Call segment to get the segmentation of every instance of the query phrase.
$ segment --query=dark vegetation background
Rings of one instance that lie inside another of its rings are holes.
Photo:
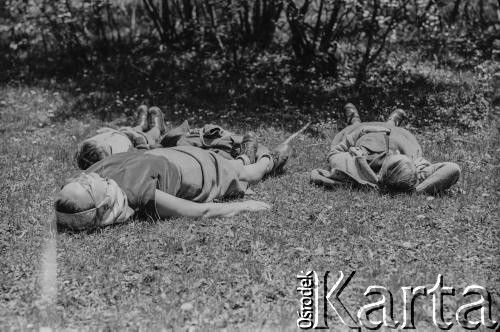
[[[171,120],[188,118],[195,121],[245,122],[252,126],[263,123],[295,127],[308,120],[319,123],[338,120],[342,105],[349,100],[357,101],[365,119],[376,119],[398,105],[411,111],[412,123],[424,125],[437,121],[465,127],[473,126],[486,112],[483,94],[473,93],[466,78],[460,82],[440,76],[439,69],[480,72],[486,70],[478,65],[491,58],[492,45],[498,30],[498,1],[486,0],[346,0],[334,1],[316,0],[296,1],[274,0],[127,0],[121,1],[99,0],[5,0],[0,3],[0,48],[2,73],[0,80],[55,85],[71,93],[71,108],[55,110],[54,116],[63,118],[91,113],[109,122],[118,114],[131,115],[139,102],[146,98],[165,109]],[[451,107],[445,115],[438,110]]]

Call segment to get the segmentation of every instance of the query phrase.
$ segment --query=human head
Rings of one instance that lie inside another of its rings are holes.
[[[123,131],[107,128],[103,128],[98,135],[96,135],[91,138],[87,139],[81,143],[75,156],[77,161],[78,166],[82,169],[86,169],[95,163],[110,155],[129,151],[133,146],[131,141]]]
[[[83,142],[79,147],[75,155],[76,162],[79,168],[84,170],[91,166],[97,162],[103,159],[111,154],[103,145],[99,145],[97,141],[90,139],[92,140],[87,140]]]
[[[59,193],[55,200],[56,220],[58,225],[64,226],[75,230],[87,229],[119,222],[124,221],[134,213],[127,204],[127,198],[114,180],[102,178],[97,173],[81,174],[68,180]]]
[[[408,192],[414,190],[417,183],[417,170],[412,160],[406,156],[401,154],[394,154],[387,157],[382,164],[379,174],[379,183],[382,188],[395,192]]]

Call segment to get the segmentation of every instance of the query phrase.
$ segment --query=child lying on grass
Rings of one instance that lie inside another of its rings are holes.
[[[229,217],[245,211],[258,211],[270,209],[270,205],[264,202],[252,201],[225,203],[212,203],[214,199],[244,194],[248,184],[260,181],[265,174],[281,170],[292,152],[288,143],[280,145],[270,153],[257,156],[257,140],[251,135],[244,135],[242,142],[242,154],[235,160],[229,160],[212,151],[190,146],[186,146],[139,151],[132,151],[111,155],[96,163],[80,174],[68,180],[59,193],[55,201],[56,219],[58,225],[78,230],[87,229],[123,222],[135,214],[156,219],[174,216],[199,217]]]
[[[152,106],[149,110],[144,104],[138,107],[139,123],[134,127],[123,127],[117,130],[110,128],[102,128],[98,130],[98,134],[85,140],[79,144],[75,157],[77,164],[80,169],[86,169],[95,163],[109,156],[119,153],[133,151],[134,148],[141,149],[149,149],[157,145],[161,135],[165,130],[163,115],[160,109]]]
[[[414,191],[418,193],[434,194],[450,187],[457,182],[460,176],[460,169],[457,164],[450,162],[432,164],[422,157],[422,150],[414,135],[405,129],[398,126],[405,115],[404,111],[400,109],[395,110],[389,117],[388,122],[361,122],[358,112],[353,104],[348,103],[344,109],[350,125],[336,135],[333,139],[328,157],[330,170],[316,169],[311,172],[311,180],[315,183],[330,186],[349,183],[378,188],[394,192],[407,192]]]
[[[109,128],[98,129],[98,134],[83,141],[78,147],[75,158],[80,169],[85,169],[108,156],[119,153],[142,149],[147,150],[160,147],[193,146],[205,149],[209,149],[227,159],[232,160],[240,156],[245,156],[241,152],[241,144],[244,136],[232,133],[216,125],[206,125],[201,128],[191,129],[186,120],[179,126],[166,131],[162,111],[157,107],[148,108],[141,104],[138,108],[138,124],[134,127],[123,127],[117,130]],[[258,145],[259,154],[270,152],[264,145]]]

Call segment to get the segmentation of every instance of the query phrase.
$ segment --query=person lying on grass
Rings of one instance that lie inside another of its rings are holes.
[[[281,171],[291,153],[289,139],[269,153],[257,154],[257,143],[253,135],[244,135],[242,143],[242,155],[235,160],[228,160],[213,151],[187,146],[128,152],[111,155],[96,163],[78,175],[68,180],[58,194],[55,201],[56,219],[58,225],[77,230],[89,229],[124,222],[133,215],[137,214],[143,217],[157,219],[179,216],[192,217],[229,217],[245,211],[253,212],[270,209],[270,204],[252,200],[242,202],[212,203],[215,199],[244,195],[248,185],[259,181],[268,173]]]
[[[160,147],[193,146],[205,149],[209,149],[227,159],[232,160],[245,155],[241,153],[241,147],[243,136],[228,131],[217,125],[208,124],[200,128],[190,128],[187,121],[176,127],[166,131],[163,114],[159,107],[152,107],[148,109],[146,105],[139,105],[138,110],[138,124],[134,127],[123,127],[117,130],[109,128],[102,128],[98,130],[98,134],[85,140],[78,146],[75,158],[80,169],[85,169],[108,156],[137,149],[149,150]],[[270,152],[265,146],[258,144],[259,154]]]
[[[344,107],[346,116],[350,125],[337,134],[333,139],[328,157],[330,171],[319,169],[311,171],[311,180],[315,183],[330,186],[348,183],[371,187],[393,192],[411,192],[433,194],[443,191],[456,183],[460,176],[460,169],[457,164],[450,162],[432,164],[422,157],[422,150],[416,138],[407,130],[398,126],[406,114],[403,110],[398,109],[391,113],[387,122],[370,122],[362,123],[357,110],[353,104],[349,103]]]
[[[137,149],[149,149],[156,147],[162,134],[164,133],[165,128],[162,111],[157,107],[152,107],[148,110],[147,106],[143,105],[138,107],[138,124],[134,127],[123,127],[118,129],[106,128],[102,128],[97,131],[97,135],[87,139],[80,143],[75,154],[76,163],[80,169],[86,169],[92,165],[108,156]]]

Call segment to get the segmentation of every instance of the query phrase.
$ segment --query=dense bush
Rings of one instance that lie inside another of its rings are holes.
[[[391,51],[391,45],[402,43],[419,47],[428,55],[438,56],[449,52],[460,54],[473,62],[489,55],[496,30],[498,2],[493,0],[341,0],[337,1],[315,0],[232,0],[130,0],[122,1],[98,0],[5,0],[0,8],[0,48],[13,60],[21,60],[36,55],[59,54],[70,55],[72,59],[89,63],[101,56],[141,49],[157,50],[159,54],[168,49],[181,51],[218,52],[237,64],[247,55],[267,51],[280,53],[292,51],[300,70],[312,69],[324,75],[336,75],[341,71],[351,71],[358,86],[366,81],[367,73],[373,63]]]

